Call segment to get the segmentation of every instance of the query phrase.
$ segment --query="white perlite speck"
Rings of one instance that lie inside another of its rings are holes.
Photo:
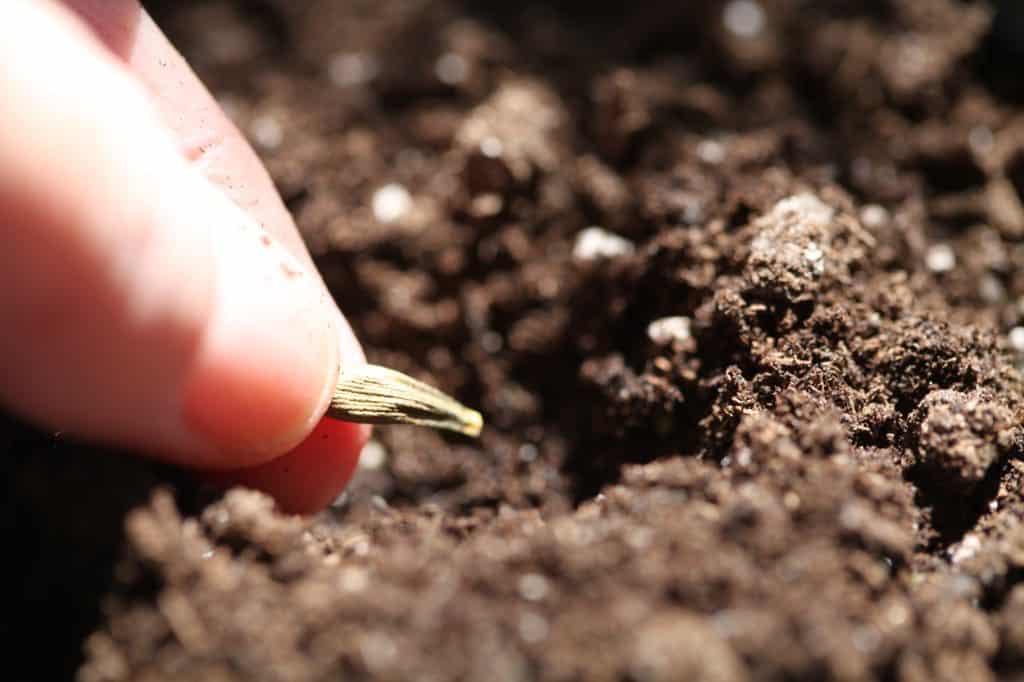
[[[384,634],[373,632],[369,632],[359,639],[360,652],[366,666],[372,674],[378,673],[391,664],[398,652],[398,648],[393,639]]]
[[[327,73],[330,80],[338,87],[349,87],[365,83],[375,78],[379,71],[379,66],[376,59],[370,55],[359,53],[341,53],[330,58],[327,64]]]
[[[504,146],[500,139],[494,136],[487,136],[481,140],[479,147],[481,154],[488,158],[497,158],[501,156],[504,150]]]
[[[373,470],[381,468],[384,464],[387,458],[387,452],[384,446],[376,440],[370,440],[364,445],[359,458],[359,466],[364,469]]]
[[[581,231],[576,238],[573,250],[573,259],[581,261],[588,261],[613,258],[634,253],[635,247],[632,242],[599,226],[592,226]]]
[[[372,210],[375,217],[380,223],[392,223],[401,219],[410,209],[412,205],[412,197],[403,185],[392,183],[379,188],[374,194],[372,200]]]
[[[519,459],[524,462],[532,462],[538,457],[539,453],[537,446],[531,443],[527,443],[519,446],[518,453]]]
[[[254,118],[250,125],[250,133],[256,144],[265,149],[270,150],[277,148],[282,143],[284,134],[281,126],[277,119],[269,115],[262,115]]]
[[[354,593],[362,592],[369,584],[369,577],[365,569],[355,566],[349,566],[342,570],[338,580],[340,588],[345,592]]]
[[[646,331],[649,338],[658,345],[668,345],[675,341],[683,342],[691,337],[691,320],[684,316],[673,316],[657,319],[649,324]]]
[[[1008,336],[1008,340],[1011,347],[1016,353],[1024,354],[1024,326],[1016,326],[1009,331]]]
[[[769,215],[776,221],[782,220],[789,214],[796,214],[802,216],[803,220],[818,224],[827,224],[835,214],[835,210],[812,193],[802,193],[787,197],[778,201],[772,208]]]
[[[726,5],[722,18],[725,28],[734,35],[744,38],[753,38],[762,32],[766,22],[766,18],[764,10],[760,4],[752,0],[734,0]]]
[[[696,153],[699,159],[705,163],[716,165],[721,163],[725,160],[726,152],[724,145],[720,142],[715,140],[708,139],[699,142],[696,148]]]
[[[998,278],[990,274],[986,274],[979,280],[978,289],[979,296],[986,302],[990,304],[995,304],[1003,301],[1006,296],[1005,288]]]
[[[937,244],[930,247],[927,252],[925,258],[926,267],[931,271],[935,273],[944,273],[953,269],[956,264],[956,258],[953,249],[947,244]]]
[[[455,53],[445,53],[436,61],[434,70],[438,80],[447,85],[456,85],[464,81],[469,73],[469,64],[465,58]]]
[[[994,145],[995,141],[994,135],[991,129],[986,126],[979,125],[970,130],[968,136],[968,143],[972,150],[979,154],[984,154],[990,151]]]
[[[889,212],[883,206],[876,204],[867,204],[861,210],[860,215],[860,219],[864,226],[870,228],[877,228],[883,226],[889,219]]]
[[[804,250],[804,258],[813,264],[814,269],[817,274],[821,274],[824,270],[824,253],[820,247],[816,242],[811,242]]]
[[[494,354],[499,352],[502,348],[504,344],[504,340],[500,334],[494,331],[487,331],[481,335],[480,342],[481,347],[489,354]]]
[[[519,581],[519,592],[522,597],[529,601],[540,601],[547,595],[548,589],[548,584],[546,579],[541,575],[534,573],[529,573],[522,576]]]
[[[952,563],[957,564],[969,559],[976,555],[981,547],[981,543],[978,537],[973,534],[967,534],[959,544],[950,549],[950,556]]]

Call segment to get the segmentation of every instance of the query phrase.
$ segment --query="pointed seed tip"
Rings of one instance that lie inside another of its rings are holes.
[[[464,433],[472,437],[478,437],[482,430],[484,424],[482,415],[478,411],[467,408],[466,414],[464,416],[465,422]]]

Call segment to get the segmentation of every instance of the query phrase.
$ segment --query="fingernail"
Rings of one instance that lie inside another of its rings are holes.
[[[216,287],[211,314],[192,373],[184,389],[185,420],[216,453],[210,466],[231,468],[261,463],[293,448],[309,434],[327,408],[339,368],[339,340],[334,305],[319,280],[258,225],[211,186],[207,198],[215,210],[203,212],[217,221],[211,228],[216,262]]]
[[[206,481],[223,488],[240,485],[262,491],[274,497],[280,509],[286,513],[309,514],[322,510],[336,498],[350,481],[358,462],[361,450],[368,438],[368,430],[362,425],[323,419],[298,446],[282,456],[257,466],[233,471],[220,471],[204,475]]]

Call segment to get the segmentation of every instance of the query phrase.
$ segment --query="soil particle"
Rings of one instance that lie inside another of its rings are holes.
[[[814,195],[805,193],[782,199],[752,225],[754,232],[750,245],[750,253],[743,272],[748,300],[760,298],[767,300],[779,299],[792,303],[808,300],[818,291],[818,283],[824,276],[841,281],[849,279],[849,268],[863,257],[864,249],[873,245],[874,241],[851,216],[836,216],[836,211]],[[862,243],[850,243],[859,237]]]
[[[490,97],[469,113],[455,134],[455,146],[465,154],[465,183],[472,196],[489,192],[502,193],[528,185],[538,173],[551,173],[565,157],[567,117],[559,99],[543,84],[533,81],[503,83]]]
[[[649,622],[633,634],[634,643],[628,666],[629,676],[639,682],[657,682],[675,680],[682,678],[706,680],[710,682],[740,682],[749,679],[745,668],[734,652],[723,640],[715,630],[694,614],[682,612],[676,614],[667,614]]]
[[[909,418],[911,429],[917,428],[916,438],[912,435],[911,440],[916,442],[915,465],[933,470],[936,475],[951,479],[954,489],[958,492],[969,494],[975,485],[984,479],[990,467],[1009,451],[1018,439],[1016,426],[1009,408],[986,400],[984,395],[970,394],[949,390],[938,390],[928,394]]]

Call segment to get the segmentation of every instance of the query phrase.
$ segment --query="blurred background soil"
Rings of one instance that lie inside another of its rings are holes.
[[[955,0],[481,3],[452,0],[150,2],[152,12],[265,159],[328,282],[373,360],[426,379],[483,411],[489,424],[479,442],[403,427],[377,428],[354,484],[329,510],[311,520],[281,516],[266,497],[241,489],[214,496],[180,472],[3,419],[0,517],[14,578],[5,582],[1,631],[12,679],[279,680],[967,680],[1024,679],[1024,398],[1020,368],[1024,355],[1024,15],[1015,1],[999,7]]]

